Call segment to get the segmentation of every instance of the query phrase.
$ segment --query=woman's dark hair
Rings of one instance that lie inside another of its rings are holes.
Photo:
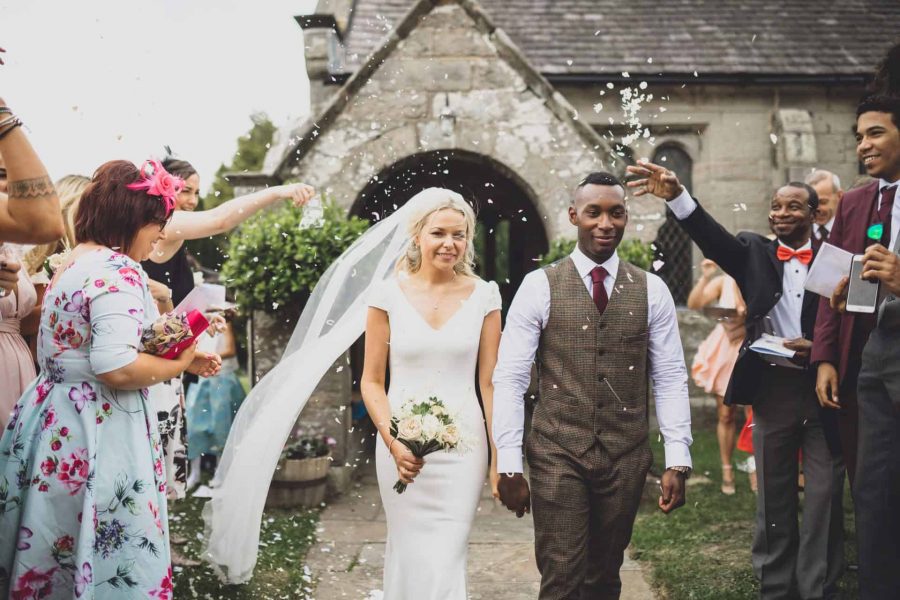
[[[92,180],[83,193],[75,219],[74,232],[77,243],[92,242],[116,249],[124,254],[128,252],[139,230],[150,223],[164,226],[167,221],[167,207],[161,197],[148,195],[144,190],[130,190],[127,186],[142,179],[139,168],[129,161],[115,160],[101,165],[94,174]]]
[[[162,164],[166,171],[173,175],[180,177],[185,180],[191,176],[197,174],[196,170],[189,162],[169,156],[162,160]]]

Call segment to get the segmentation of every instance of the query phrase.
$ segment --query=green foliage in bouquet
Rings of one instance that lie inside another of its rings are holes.
[[[285,305],[303,303],[324,272],[370,225],[368,221],[357,217],[347,218],[342,208],[326,200],[324,204],[324,218],[320,226],[299,229],[303,211],[288,205],[264,212],[247,222],[231,235],[227,261],[223,265],[222,272],[227,286],[234,290],[236,301],[245,313],[255,309],[273,313]]]
[[[637,239],[625,239],[620,244],[617,251],[620,258],[644,270],[650,271],[654,256],[652,246]],[[577,241],[570,239],[557,239],[552,243],[548,252],[539,258],[540,267],[546,266],[564,258],[571,254],[575,247]]]

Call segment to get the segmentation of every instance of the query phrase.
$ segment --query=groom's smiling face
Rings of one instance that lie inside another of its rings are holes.
[[[578,248],[596,263],[603,263],[612,256],[622,239],[628,219],[624,188],[618,185],[605,185],[589,184],[577,189],[573,203],[569,208],[569,217],[572,224],[578,227]]]

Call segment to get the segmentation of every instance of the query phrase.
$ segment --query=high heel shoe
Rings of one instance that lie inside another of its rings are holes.
[[[735,482],[734,481],[733,466],[729,464],[730,465],[722,465],[722,479],[721,492],[725,495],[734,495],[736,492]]]

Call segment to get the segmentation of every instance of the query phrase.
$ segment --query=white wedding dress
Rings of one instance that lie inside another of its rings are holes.
[[[439,330],[431,327],[407,299],[394,277],[375,287],[367,303],[388,312],[391,333],[389,358],[390,374],[389,402],[395,411],[406,399],[436,396],[456,415],[469,448],[462,452],[437,452],[429,455],[421,472],[402,495],[392,489],[399,476],[394,461],[380,437],[376,452],[377,477],[386,516],[388,530],[384,568],[384,600],[467,600],[466,571],[468,537],[488,471],[488,449],[484,416],[476,395],[476,370],[481,330],[485,316],[501,307],[501,299],[496,283],[478,280],[471,295]]]

